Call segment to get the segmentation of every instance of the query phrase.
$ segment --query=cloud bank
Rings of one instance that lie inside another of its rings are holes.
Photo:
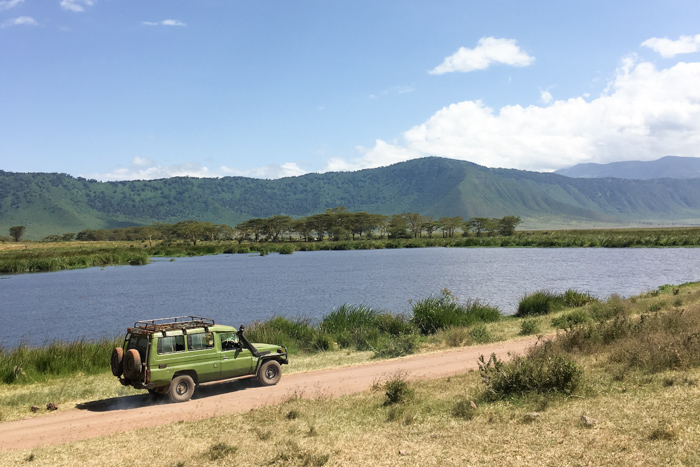
[[[185,23],[177,20],[170,19],[166,19],[159,22],[152,22],[146,21],[142,22],[143,25],[150,26],[178,26],[185,27],[186,25]]]
[[[0,27],[6,28],[4,27],[20,26],[36,26],[39,24],[31,17],[26,16],[22,16],[17,18],[7,20],[3,22]]]
[[[700,34],[693,36],[682,36],[676,41],[666,38],[652,38],[645,41],[640,45],[651,48],[665,58],[670,58],[680,54],[694,53],[700,50]]]
[[[152,159],[137,156],[133,158],[129,167],[116,169],[108,173],[80,174],[85,178],[103,181],[134,180],[147,180],[177,177],[209,177],[240,176],[257,178],[272,179],[301,175],[307,172],[298,167],[296,163],[286,163],[282,165],[269,165],[264,167],[249,169],[238,169],[222,166],[213,170],[196,162],[190,162],[165,166],[160,165]]]
[[[361,155],[351,160],[331,159],[325,170],[353,170],[383,166],[410,159],[434,155],[471,161],[486,166],[548,171],[585,162],[602,163],[625,160],[651,160],[667,155],[700,156],[700,85],[700,63],[679,63],[667,69],[657,69],[654,65],[631,56],[624,59],[604,92],[590,100],[582,96],[558,101],[548,92],[541,92],[542,106],[506,106],[496,110],[479,101],[463,101],[442,108],[426,121],[404,132],[400,141],[389,142],[377,140],[373,148],[358,148]]]
[[[2,0],[4,1],[0,1],[0,11],[3,11],[8,10],[15,7],[24,2],[24,0]]]
[[[469,49],[462,47],[452,55],[445,58],[441,65],[428,72],[431,74],[439,75],[451,72],[469,72],[477,70],[483,70],[489,67],[493,64],[502,64],[520,67],[524,67],[533,63],[535,59],[519,48],[516,41],[512,39],[506,39],[500,38],[488,37],[479,39],[477,47],[473,49]]]
[[[85,7],[89,7],[95,5],[95,0],[60,0],[60,7],[65,10],[69,11],[78,12],[85,12]]]

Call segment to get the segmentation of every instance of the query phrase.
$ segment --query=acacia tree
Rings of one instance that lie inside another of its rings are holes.
[[[459,227],[463,225],[464,221],[461,216],[456,216],[454,217],[440,217],[438,222],[443,234],[443,238],[450,237],[450,238],[454,237],[455,232]]]
[[[516,216],[506,216],[497,221],[497,229],[499,234],[505,236],[511,236],[514,232],[517,225],[521,222],[521,218]]]
[[[404,213],[402,214],[408,223],[408,227],[412,234],[414,238],[421,236],[423,223],[426,221],[426,218],[418,213]]]
[[[22,225],[17,225],[19,226],[14,226],[10,227],[9,232],[10,236],[14,239],[15,242],[19,242],[24,233],[26,229],[26,227]]]
[[[472,217],[467,223],[467,228],[475,231],[478,238],[485,231],[491,233],[496,229],[496,222],[492,219],[488,218],[476,217]]]

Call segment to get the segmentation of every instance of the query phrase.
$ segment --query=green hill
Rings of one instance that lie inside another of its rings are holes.
[[[700,178],[700,158],[694,157],[667,156],[651,161],[628,161],[614,162],[605,164],[589,163],[578,164],[572,167],[558,170],[555,173],[571,177],[586,178],[603,178],[607,177],[616,178],[645,180],[663,178],[675,178],[679,179]]]
[[[181,177],[148,181],[101,182],[54,173],[13,173],[0,171],[0,234],[6,235],[11,225],[26,225],[26,238],[38,239],[51,234],[165,222],[170,223],[191,219],[233,225],[252,217],[268,217],[279,214],[300,217],[322,212],[330,207],[345,206],[348,210],[387,214],[418,212],[427,216],[497,217],[516,215],[522,218],[524,228],[617,226],[643,223],[690,225],[700,223],[700,179],[674,179],[638,180],[569,178],[561,175],[506,169],[491,169],[468,162],[431,157],[396,164],[388,167],[350,172],[314,174],[275,180],[264,180],[240,177],[208,178]]]

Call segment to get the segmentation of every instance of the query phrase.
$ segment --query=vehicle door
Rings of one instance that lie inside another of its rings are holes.
[[[236,332],[220,332],[216,334],[217,344],[221,350],[221,378],[224,379],[247,375],[252,372],[253,356],[250,350],[242,346],[240,341]]]
[[[189,367],[196,371],[198,377],[199,383],[217,380],[220,374],[220,369],[218,352],[215,346],[214,333],[210,332],[196,332],[191,334],[187,333],[187,353],[186,355]]]

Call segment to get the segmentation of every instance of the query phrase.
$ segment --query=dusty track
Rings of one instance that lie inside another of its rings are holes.
[[[285,375],[277,386],[259,387],[248,381],[235,381],[200,387],[191,401],[180,404],[156,402],[148,395],[131,396],[97,401],[80,405],[75,409],[24,420],[0,423],[0,451],[29,449],[50,445],[65,443],[142,428],[169,424],[181,421],[193,421],[220,415],[247,411],[262,406],[278,404],[295,394],[304,397],[334,397],[368,390],[374,382],[391,376],[401,371],[408,380],[433,379],[461,373],[476,368],[478,355],[496,353],[499,358],[507,359],[509,354],[521,354],[537,341],[535,337],[518,340],[408,357],[349,367]]]

